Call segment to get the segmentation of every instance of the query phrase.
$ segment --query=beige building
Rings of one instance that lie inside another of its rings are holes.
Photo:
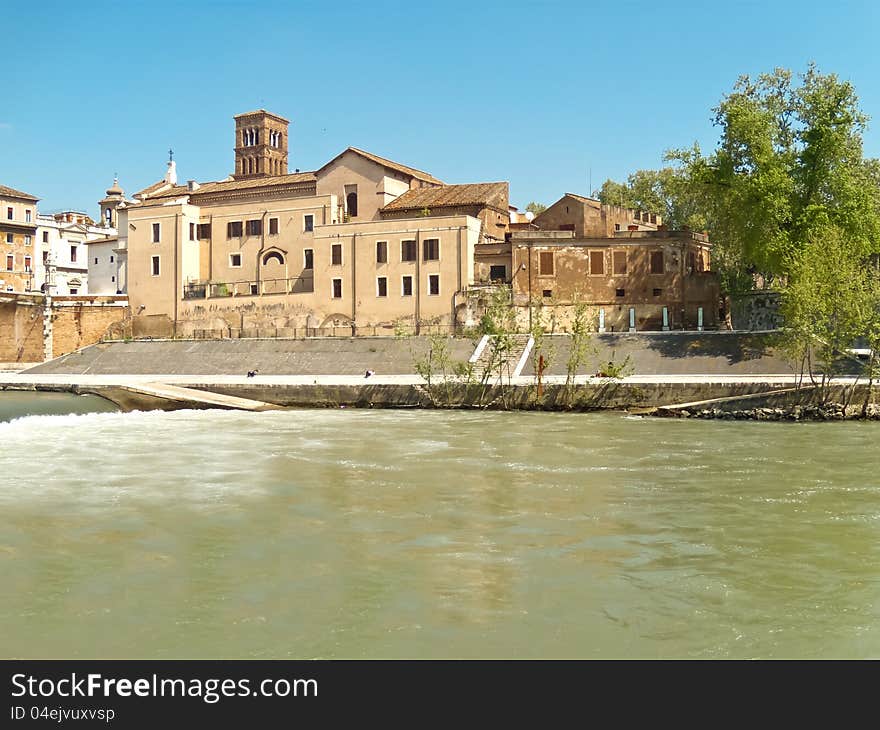
[[[0,184],[0,246],[2,246],[2,259],[0,259],[0,291],[21,293],[34,290],[34,271],[36,262],[35,245],[37,230],[37,197]]]
[[[263,110],[236,116],[235,173],[221,182],[177,184],[175,163],[169,160],[166,178],[135,194],[135,201],[119,206],[119,249],[125,253],[128,293],[140,334],[187,336],[235,336],[235,332],[304,333],[305,329],[340,327],[362,334],[389,332],[402,327],[420,331],[429,323],[448,327],[467,318],[464,291],[473,282],[475,245],[503,238],[508,214],[507,183],[448,186],[430,174],[351,147],[316,171],[287,173],[288,121]]]

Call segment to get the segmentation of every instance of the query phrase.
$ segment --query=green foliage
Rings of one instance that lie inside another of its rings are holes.
[[[714,122],[722,131],[717,150],[705,157],[697,146],[668,153],[667,158],[676,161],[706,217],[715,246],[714,268],[721,270],[724,286],[730,291],[757,286],[771,287],[787,279],[790,264],[798,260],[810,241],[832,226],[863,256],[875,250],[880,232],[880,167],[876,161],[862,158],[862,137],[866,122],[852,84],[821,73],[812,65],[796,81],[790,71],[782,69],[753,78],[743,75],[714,111]]]
[[[630,355],[626,356],[623,361],[617,362],[614,358],[614,353],[612,353],[612,357],[608,362],[600,365],[595,376],[602,378],[621,379],[630,375],[634,372],[634,367]]]
[[[707,222],[700,196],[702,191],[692,183],[685,168],[665,167],[659,170],[640,170],[630,175],[625,184],[608,179],[597,193],[600,201],[606,204],[660,214],[667,228],[676,230],[686,228],[697,230],[705,230]]]
[[[540,215],[543,211],[547,209],[547,205],[533,201],[526,205],[525,210],[528,212],[532,212],[535,216]]]
[[[859,337],[880,345],[880,279],[874,266],[868,265],[860,246],[842,230],[831,226],[812,230],[803,248],[790,256],[786,262],[789,278],[783,293],[782,312],[786,325],[782,340],[782,347],[792,360],[799,364],[802,373],[806,370],[815,383],[814,367],[822,377],[817,383],[822,401],[827,399],[831,379],[841,373],[849,358],[846,352]],[[868,362],[868,379],[873,379],[874,358]]]
[[[566,389],[570,390],[573,385],[578,370],[595,351],[592,341],[592,329],[595,318],[590,312],[586,303],[582,301],[577,301],[574,306],[571,322],[570,333],[571,338],[568,358],[566,362]]]

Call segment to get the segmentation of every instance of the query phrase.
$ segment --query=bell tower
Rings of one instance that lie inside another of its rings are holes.
[[[106,197],[99,202],[101,213],[101,224],[106,227],[116,228],[117,224],[117,209],[124,200],[124,192],[118,183],[118,178],[114,177],[113,185],[106,191]]]
[[[262,109],[258,110],[235,116],[235,169],[232,176],[236,179],[244,179],[288,174],[288,130],[289,120]]]

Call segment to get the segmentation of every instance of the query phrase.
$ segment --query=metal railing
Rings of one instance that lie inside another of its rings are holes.
[[[281,294],[314,293],[314,277],[296,277],[294,278],[281,278],[227,282],[193,283],[185,284],[183,292],[183,300],[235,297],[245,297]]]

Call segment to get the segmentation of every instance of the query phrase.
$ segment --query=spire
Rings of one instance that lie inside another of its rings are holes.
[[[173,185],[177,184],[176,164],[173,159],[173,150],[169,148],[169,160],[167,164],[167,170],[164,179],[165,182]]]

